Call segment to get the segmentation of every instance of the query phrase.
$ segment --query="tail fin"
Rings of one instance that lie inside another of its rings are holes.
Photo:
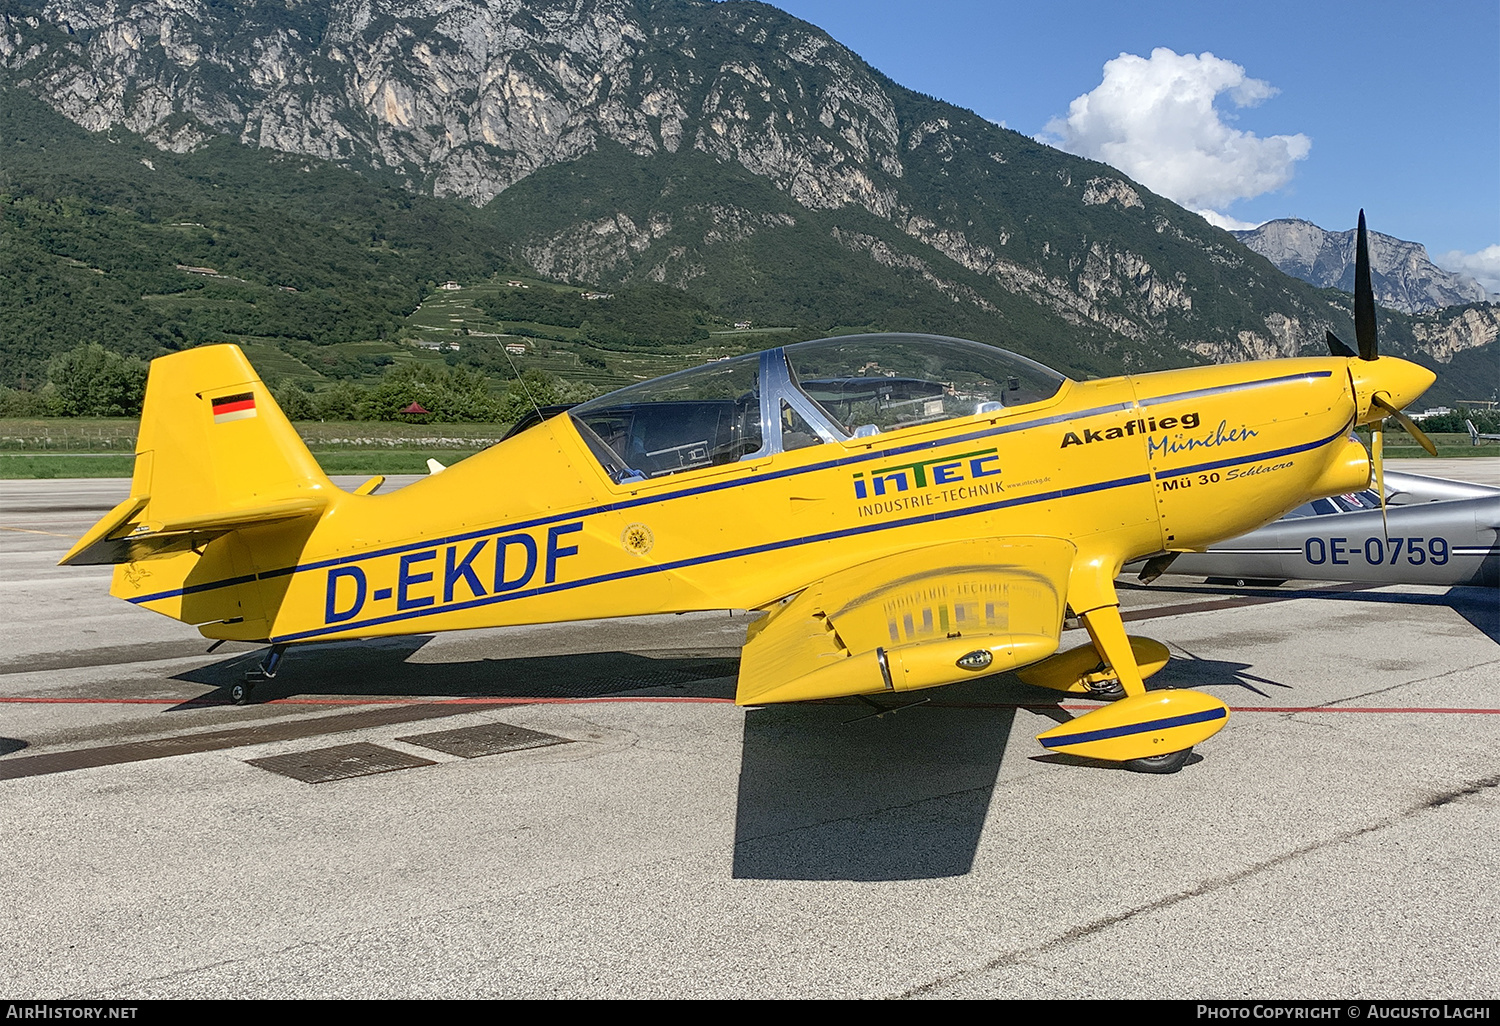
[[[240,528],[321,514],[335,490],[237,345],[217,345],[192,349],[153,361],[148,379],[130,496],[90,530],[60,562],[65,565],[124,563],[169,557],[201,546],[221,535]]]
[[[1472,422],[1472,420],[1466,419],[1465,423],[1471,438],[1471,446],[1477,446],[1481,440],[1479,434]]]

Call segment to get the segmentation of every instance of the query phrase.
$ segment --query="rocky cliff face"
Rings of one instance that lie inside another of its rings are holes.
[[[1412,332],[1420,348],[1440,364],[1450,363],[1454,356],[1464,351],[1493,344],[1500,336],[1500,309],[1492,304],[1445,310],[1438,314],[1415,320],[1412,325]]]
[[[1372,278],[1378,304],[1408,313],[1426,312],[1456,305],[1495,300],[1480,283],[1470,277],[1445,270],[1431,263],[1424,246],[1370,231],[1369,243]],[[1352,292],[1357,231],[1329,232],[1309,222],[1295,219],[1278,219],[1252,230],[1232,232],[1249,248],[1266,257],[1282,271],[1319,286]]]
[[[889,96],[868,66],[814,27],[754,6],[613,1],[335,0],[323,4],[251,3],[228,5],[196,0],[56,0],[17,8],[6,15],[0,60],[57,109],[90,130],[119,124],[175,151],[190,148],[212,134],[232,133],[248,144],[397,171],[438,195],[460,196],[480,205],[539,168],[573,159],[607,138],[640,155],[692,146],[772,179],[806,207],[827,208],[854,202],[884,213],[894,204],[894,193],[875,177],[901,177],[897,121]],[[741,41],[770,57],[771,68],[732,52]]]
[[[611,152],[607,182],[571,183],[508,213],[514,252],[548,274],[599,281],[656,280],[749,304],[756,281],[774,279],[780,253],[829,247],[827,261],[857,261],[969,318],[987,318],[997,334],[1070,328],[1103,367],[1158,366],[1189,351],[1211,361],[1322,350],[1323,329],[1342,326],[1346,312],[1262,264],[1224,233],[1099,164],[1072,157],[892,83],[815,27],[760,3],[692,0],[247,0],[230,4],[205,0],[0,0],[0,83],[24,89],[91,130],[124,128],[181,153],[216,135],[400,178],[410,189],[485,205],[517,188]],[[749,201],[750,190],[723,183],[718,196],[683,201],[681,176],[646,196],[634,179],[656,164],[682,167],[692,156],[694,185],[722,169],[727,183],[744,175],[775,190],[776,201]]]

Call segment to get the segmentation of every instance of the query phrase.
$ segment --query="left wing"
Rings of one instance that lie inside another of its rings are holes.
[[[736,702],[742,705],[792,701],[925,688],[1027,665],[1055,652],[1064,615],[1068,577],[1077,550],[1069,540],[1045,537],[1014,537],[961,541],[910,550],[878,559],[818,580],[751,627],[743,653]]]

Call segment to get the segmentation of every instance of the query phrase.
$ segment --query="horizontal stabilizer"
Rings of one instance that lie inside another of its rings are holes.
[[[148,511],[150,496],[133,496],[120,504],[98,523],[64,556],[58,565],[96,565],[117,564],[162,557],[195,548],[231,530],[274,523],[322,513],[328,503],[325,496],[310,496],[241,509],[182,516],[170,521],[156,521],[141,519]]]

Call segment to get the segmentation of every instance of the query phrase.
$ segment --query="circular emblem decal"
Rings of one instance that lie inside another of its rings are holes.
[[[639,523],[627,525],[622,534],[622,543],[625,549],[637,555],[644,556],[650,552],[654,543],[654,538],[652,533],[646,525]]]

